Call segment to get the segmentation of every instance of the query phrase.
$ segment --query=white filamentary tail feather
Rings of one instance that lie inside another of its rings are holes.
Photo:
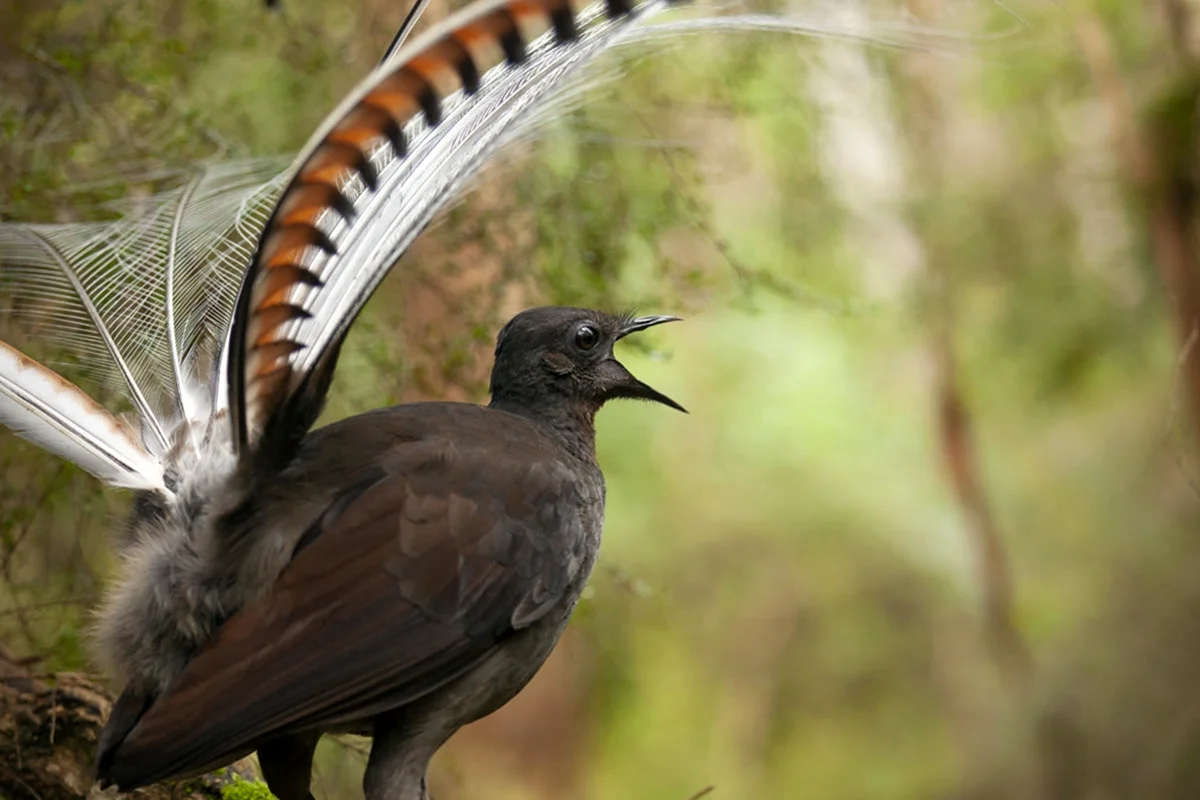
[[[43,234],[34,226],[16,229],[36,248],[41,250],[49,260],[60,272],[77,296],[103,343],[105,351],[123,380],[139,412],[151,431],[156,449],[165,450],[167,446],[166,436],[159,420],[151,408],[120,348],[102,317],[100,311],[89,292],[84,287],[81,274],[50,241],[48,237]]]
[[[137,446],[142,458],[129,457],[129,428],[95,412],[102,410],[93,400],[86,414],[79,414],[82,391],[37,362],[9,357],[0,363],[0,377],[10,389],[34,380],[47,385],[56,379],[72,390],[36,394],[44,406],[35,418],[16,398],[15,391],[0,393],[0,420],[14,431],[116,486],[160,489],[172,433],[183,420],[202,418],[213,409],[210,371],[224,341],[239,282],[273,198],[280,192],[284,159],[272,158],[202,166],[188,185],[148,200],[112,204],[121,217],[112,222],[50,225],[0,224],[0,290],[24,302],[24,315],[36,321],[47,343],[80,359],[82,372],[133,402],[140,428],[150,434]],[[48,433],[37,420],[68,419],[72,424]],[[136,461],[141,479],[133,479],[125,467]],[[39,368],[49,375],[37,378]]]

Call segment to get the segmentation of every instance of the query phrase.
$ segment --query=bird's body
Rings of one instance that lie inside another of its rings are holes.
[[[371,412],[323,428],[307,436],[285,468],[258,477],[245,500],[215,520],[212,529],[234,565],[262,557],[253,546],[283,554],[279,574],[262,584],[264,590],[215,625],[215,633],[187,657],[178,675],[159,688],[131,684],[117,705],[101,743],[100,777],[125,789],[202,772],[257,749],[267,779],[281,800],[307,800],[311,751],[322,732],[355,730],[375,737],[365,785],[370,799],[422,800],[427,762],[456,729],[501,707],[530,680],[557,642],[595,562],[603,523],[605,488],[594,450],[594,414],[607,399],[637,397],[675,404],[635,379],[611,355],[616,339],[669,318],[619,318],[581,309],[548,308],[525,312],[508,325],[498,344],[491,408],[459,403],[419,403]]]

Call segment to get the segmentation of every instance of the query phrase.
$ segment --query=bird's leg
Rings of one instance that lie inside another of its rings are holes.
[[[429,760],[441,741],[432,747],[413,736],[411,728],[406,726],[397,713],[377,717],[374,726],[373,741],[364,779],[365,800],[430,800],[425,777]]]
[[[298,734],[274,740],[263,745],[257,751],[261,771],[271,793],[279,800],[314,800],[311,790],[311,777],[313,756],[320,734]]]

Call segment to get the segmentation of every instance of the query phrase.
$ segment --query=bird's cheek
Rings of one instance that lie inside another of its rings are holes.
[[[544,367],[552,374],[559,376],[563,376],[568,375],[574,371],[574,366],[570,359],[565,354],[554,352],[549,352],[542,355],[541,360]]]

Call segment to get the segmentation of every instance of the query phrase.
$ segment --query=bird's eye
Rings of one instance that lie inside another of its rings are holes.
[[[600,335],[595,328],[589,325],[582,325],[576,331],[574,340],[577,348],[584,351],[589,350],[596,346],[600,339]]]

